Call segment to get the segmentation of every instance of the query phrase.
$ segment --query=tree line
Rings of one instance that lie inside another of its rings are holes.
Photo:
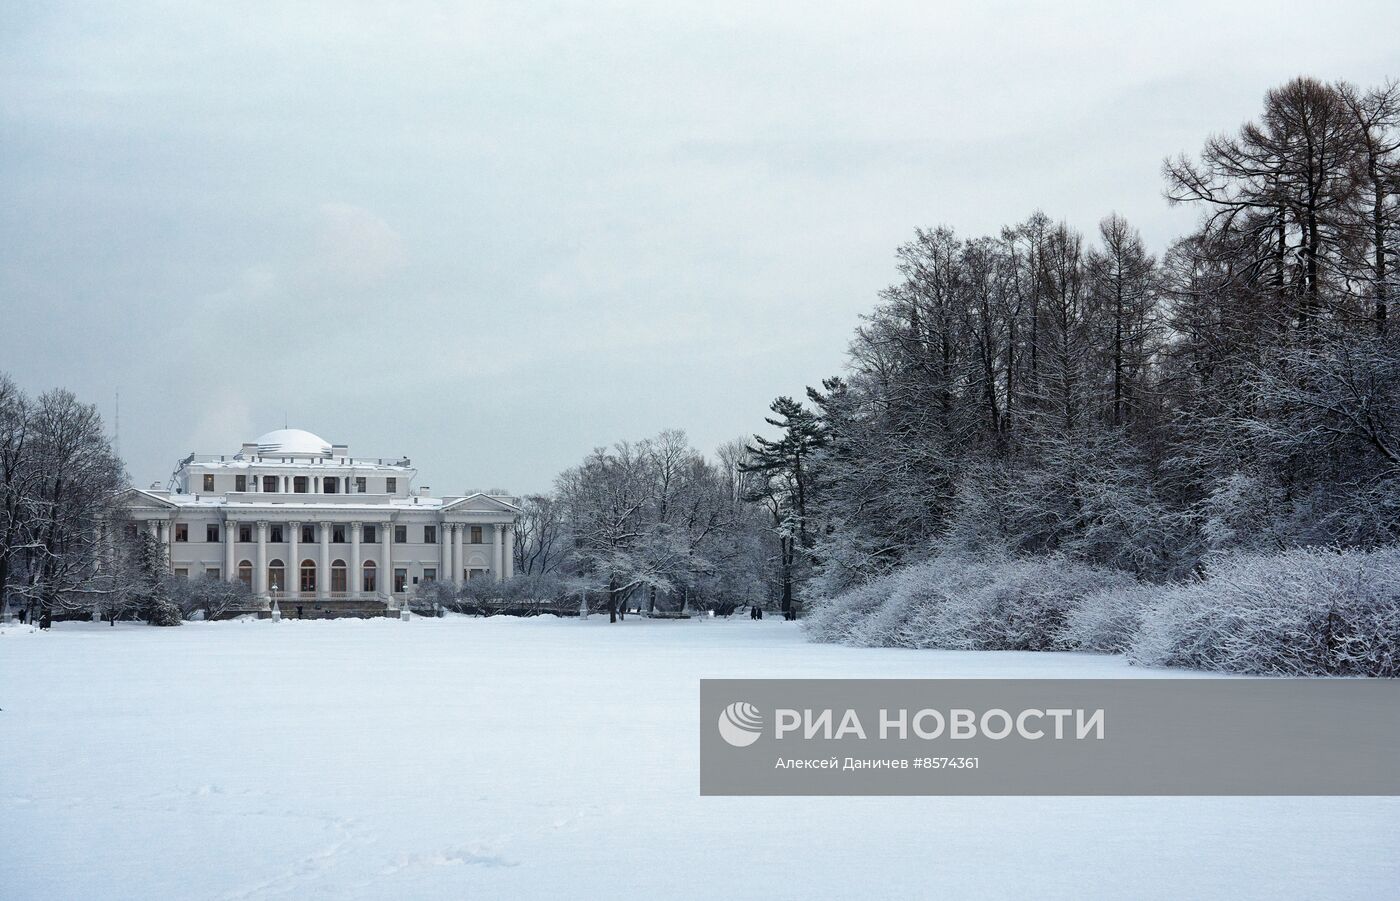
[[[1390,319],[1400,228],[1400,91],[1393,82],[1369,90],[1300,77],[1267,93],[1259,118],[1163,163],[1165,200],[1200,210],[1198,226],[1156,255],[1125,216],[1110,212],[1090,235],[1038,211],[992,235],[962,237],[949,227],[920,229],[896,251],[896,276],[851,339],[846,372],[772,404],[768,435],[726,445],[714,463],[685,448],[684,478],[673,478],[681,434],[595,452],[559,479],[553,494],[531,498],[518,543],[521,571],[549,570],[606,592],[609,606],[624,610],[638,591],[651,607],[658,595],[771,603],[790,613],[803,597],[828,597],[941,553],[1065,558],[1158,583],[1196,578],[1222,556],[1320,546],[1367,549],[1394,543],[1400,523],[1400,353]]]
[[[1400,89],[1393,83],[1369,90],[1301,77],[1267,93],[1261,117],[1163,165],[1166,199],[1201,210],[1198,227],[1155,256],[1124,216],[1106,215],[1091,237],[1037,212],[991,236],[960,237],[950,228],[921,229],[897,251],[898,275],[852,340],[848,372],[807,390],[805,404],[783,397],[772,405],[782,438],[753,447],[779,482],[778,498],[814,593],[830,595],[940,551],[1003,550],[1022,555],[1056,554],[1159,581],[1193,577],[1218,555],[1317,546],[1372,548],[1395,542],[1400,517],[1400,354],[1390,317],[1400,226]]]

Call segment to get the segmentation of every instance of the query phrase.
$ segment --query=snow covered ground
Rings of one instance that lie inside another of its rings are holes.
[[[0,895],[8,899],[615,897],[875,897],[1352,898],[1389,896],[1400,883],[1400,799],[702,798],[697,794],[699,677],[1147,676],[1116,658],[1066,654],[972,653],[849,648],[806,643],[794,625],[778,621],[629,621],[615,627],[596,617],[587,621],[490,619],[189,624],[175,629],[64,623],[46,635],[11,625],[0,636]]]

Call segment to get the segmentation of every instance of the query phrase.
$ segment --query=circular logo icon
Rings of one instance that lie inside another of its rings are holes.
[[[730,745],[736,747],[748,747],[760,737],[763,721],[761,712],[753,705],[746,702],[735,702],[728,705],[721,713],[718,720],[718,727],[721,737]]]

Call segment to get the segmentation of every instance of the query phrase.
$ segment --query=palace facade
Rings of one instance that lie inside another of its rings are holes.
[[[514,525],[520,513],[516,497],[494,491],[435,497],[428,487],[414,488],[415,471],[407,458],[392,460],[351,456],[349,448],[296,428],[271,431],[228,455],[193,455],[181,460],[167,488],[131,489],[127,508],[134,528],[147,530],[161,545],[174,575],[195,578],[203,576],[246,582],[264,608],[277,601],[285,611],[294,605],[323,615],[402,607],[427,583],[439,580],[504,579],[514,575]]]

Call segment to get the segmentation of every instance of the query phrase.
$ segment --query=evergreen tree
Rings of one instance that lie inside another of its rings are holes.
[[[781,608],[786,619],[795,619],[793,601],[796,572],[801,556],[810,553],[814,539],[808,525],[808,497],[813,488],[813,458],[826,441],[819,417],[788,396],[780,396],[770,406],[773,416],[765,418],[768,423],[780,430],[780,437],[774,441],[755,434],[753,444],[745,446],[750,458],[740,465],[740,471],[761,477],[748,498],[764,505],[770,513],[779,544],[779,573],[782,593]]]

